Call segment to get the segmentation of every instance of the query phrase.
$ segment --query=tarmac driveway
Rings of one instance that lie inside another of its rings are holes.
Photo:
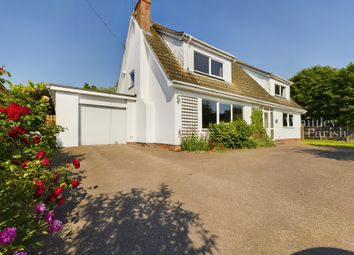
[[[75,157],[82,158],[82,188],[62,209],[71,210],[67,217],[68,222],[62,234],[63,242],[56,238],[44,254],[147,254],[151,255],[168,254],[353,254],[354,248],[354,149],[345,148],[318,147],[295,144],[278,146],[274,148],[216,153],[195,153],[171,152],[160,149],[135,145],[120,145],[83,147],[63,150],[57,157],[58,161],[69,161]]]

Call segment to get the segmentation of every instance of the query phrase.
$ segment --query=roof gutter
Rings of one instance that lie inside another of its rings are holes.
[[[296,112],[302,114],[306,113],[306,110],[289,107],[276,104],[261,100],[255,99],[226,92],[219,91],[214,89],[206,88],[193,84],[175,80],[171,81],[177,89],[181,89],[193,92],[203,93],[209,95],[213,96],[217,95],[226,98],[243,101],[248,102],[261,104],[267,106],[273,107],[290,111]]]

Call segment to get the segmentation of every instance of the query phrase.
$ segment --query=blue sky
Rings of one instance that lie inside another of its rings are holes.
[[[342,67],[354,60],[354,0],[246,0],[167,0],[152,0],[152,19],[173,29],[185,31],[255,66],[288,78],[304,68],[316,65],[330,65],[336,67]],[[1,11],[0,20],[1,27],[0,46],[0,66],[4,65],[13,74],[12,81],[16,83],[24,83],[28,80],[79,86],[86,82],[100,86],[112,86],[116,82],[119,72],[132,5],[132,0],[89,0],[113,31],[116,37],[109,32],[95,15],[84,0],[62,0],[58,1],[38,0],[27,1],[23,0],[0,0]]]

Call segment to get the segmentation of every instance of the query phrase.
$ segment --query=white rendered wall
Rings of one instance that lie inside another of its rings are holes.
[[[65,147],[71,147],[79,145],[79,96],[76,94],[71,94],[63,92],[56,92],[55,97],[56,120],[56,124],[65,128],[64,132],[60,133],[57,140],[59,144]]]
[[[296,113],[288,112],[286,111],[274,110],[274,139],[276,140],[289,139],[300,139],[301,137],[301,118],[300,114]],[[283,113],[293,114],[293,119],[294,127],[283,127]]]

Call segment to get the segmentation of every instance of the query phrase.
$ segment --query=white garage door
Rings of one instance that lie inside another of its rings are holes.
[[[80,145],[92,145],[115,144],[119,144],[126,143],[126,110],[118,108],[108,108],[92,106],[88,106],[80,105]]]

